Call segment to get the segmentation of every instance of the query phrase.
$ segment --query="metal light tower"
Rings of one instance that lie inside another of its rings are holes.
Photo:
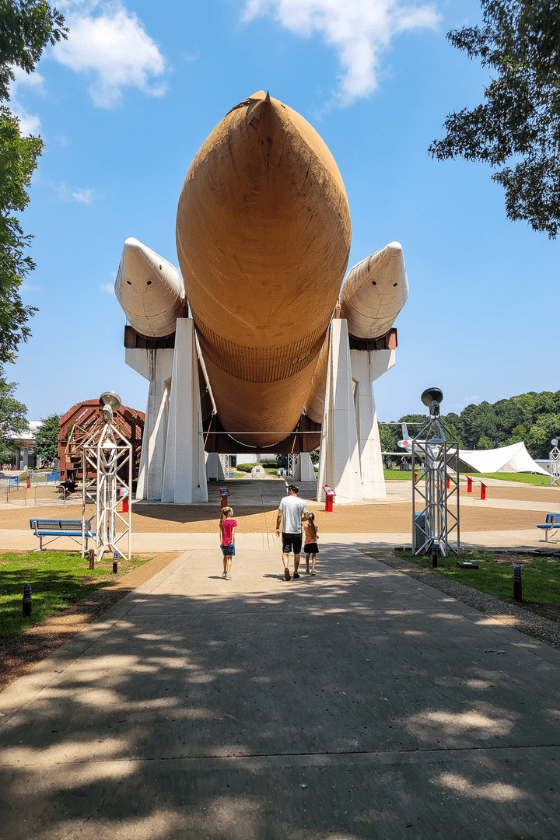
[[[412,513],[412,545],[414,554],[432,553],[436,565],[438,554],[448,556],[449,551],[460,554],[459,489],[459,472],[458,441],[449,439],[450,435],[439,415],[443,394],[439,388],[430,388],[423,392],[421,400],[430,410],[431,419],[412,441],[413,498]]]
[[[104,425],[96,429],[83,446],[82,457],[83,479],[83,514],[84,518],[86,501],[96,502],[96,559],[100,561],[105,551],[116,553],[125,559],[130,559],[131,551],[131,506],[128,504],[128,514],[123,515],[118,509],[118,504],[124,500],[129,501],[132,482],[132,446],[113,423],[113,415],[121,406],[121,399],[114,392],[104,392],[100,398]],[[87,469],[89,465],[96,472],[93,478],[87,479]],[[119,541],[124,548],[125,537],[127,546],[126,553],[118,546]],[[123,525],[123,530],[117,534],[117,523]]]
[[[551,486],[556,485],[560,485],[560,451],[558,447],[558,439],[552,439],[551,443],[553,447],[549,454],[549,462],[550,484]]]

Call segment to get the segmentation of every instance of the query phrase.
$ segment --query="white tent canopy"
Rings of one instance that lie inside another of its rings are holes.
[[[531,456],[527,450],[524,441],[512,445],[489,450],[459,450],[460,467],[462,471],[471,470],[483,473],[514,473],[530,472],[549,476],[547,472],[540,467]]]

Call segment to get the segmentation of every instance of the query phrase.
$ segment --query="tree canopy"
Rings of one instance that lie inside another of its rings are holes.
[[[13,396],[16,388],[16,383],[9,383],[0,379],[0,462],[7,462],[20,447],[17,442],[17,436],[28,429],[28,425],[26,417],[27,409],[25,405],[16,400]]]
[[[4,101],[9,99],[9,84],[14,78],[12,67],[16,65],[29,74],[34,70],[47,44],[53,45],[61,39],[66,37],[67,30],[64,26],[64,18],[56,9],[52,9],[45,0],[0,0],[0,100]]]
[[[448,135],[442,140],[435,140],[427,151],[440,160],[458,157],[489,162],[496,171],[491,178],[505,188],[507,218],[514,220],[527,220],[534,230],[547,232],[551,239],[557,236],[560,223],[560,7],[557,0],[482,0],[483,26],[466,27],[449,32],[447,37],[453,45],[490,68],[492,78],[485,92],[486,101],[471,110],[465,109],[447,116],[444,125]]]
[[[532,458],[547,458],[552,447],[550,442],[554,438],[560,439],[560,391],[535,393],[531,392],[500,400],[493,404],[483,400],[479,405],[470,404],[460,414],[452,413],[446,414],[442,407],[442,419],[449,432],[456,437],[462,449],[491,449],[524,441]],[[396,446],[401,431],[400,427],[380,424],[380,433],[383,451],[398,452]],[[427,422],[429,418],[416,415],[406,415],[397,422],[415,422],[417,417]],[[408,429],[411,436],[418,433],[421,427],[415,426]]]
[[[43,425],[39,428],[35,437],[36,444],[35,449],[36,454],[49,465],[58,458],[58,442],[60,427],[59,421],[61,417],[55,413],[43,420]]]
[[[43,146],[41,139],[31,137],[21,138],[18,119],[5,104],[9,99],[9,84],[14,78],[13,67],[18,67],[29,73],[33,71],[46,45],[55,43],[66,36],[63,17],[43,0],[0,0],[0,368],[6,362],[14,360],[19,342],[27,340],[30,332],[27,322],[37,309],[23,305],[19,291],[24,278],[35,266],[30,256],[25,254],[33,237],[24,234],[16,213],[23,211],[29,202],[28,188]]]

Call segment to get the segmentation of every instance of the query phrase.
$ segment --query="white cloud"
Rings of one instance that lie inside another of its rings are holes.
[[[374,92],[379,83],[382,56],[390,48],[392,40],[401,33],[417,29],[435,29],[440,20],[433,3],[407,3],[400,0],[246,0],[242,18],[247,23],[260,16],[272,15],[282,26],[299,36],[308,38],[317,33],[337,52],[342,72],[338,79],[338,89],[335,96],[341,104],[347,105]]]
[[[89,205],[93,204],[96,194],[95,190],[92,188],[85,188],[83,189],[77,189],[72,192],[72,198],[80,203],[84,203]]]
[[[120,0],[110,3],[100,3],[95,1],[87,3],[65,2],[57,4],[65,14],[67,24],[70,30],[68,40],[59,42],[52,50],[50,57],[75,72],[85,74],[93,79],[88,90],[96,106],[109,108],[121,102],[123,89],[129,87],[136,88],[151,96],[162,96],[166,90],[165,82],[152,84],[151,79],[162,75],[166,68],[164,59],[157,45],[147,33],[142,22],[133,12],[129,12]]]
[[[114,282],[110,283],[101,284],[100,287],[104,292],[114,295],[115,292],[114,287]]]
[[[32,291],[38,291],[42,288],[38,285],[29,284],[23,281],[19,287],[19,290],[23,292]]]
[[[73,200],[83,204],[92,205],[96,199],[98,195],[94,188],[69,188],[66,184],[62,183],[57,188],[58,193],[60,198],[65,201],[71,201]]]
[[[16,66],[12,68],[15,78],[10,85],[10,100],[9,107],[19,119],[21,134],[25,136],[32,134],[36,136],[40,131],[41,125],[39,115],[31,114],[20,101],[18,97],[18,89],[28,87],[35,93],[44,94],[44,78],[37,72],[29,74]]]

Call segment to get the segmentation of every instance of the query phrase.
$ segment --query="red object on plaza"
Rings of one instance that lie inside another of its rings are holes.
[[[447,489],[450,489],[450,480],[448,476],[447,479]]]
[[[96,429],[103,425],[102,410],[98,399],[78,402],[59,419],[59,462],[61,483],[66,481],[72,484],[82,480],[82,449],[84,444]],[[132,475],[133,481],[138,478],[141,450],[141,446],[145,417],[144,413],[122,405],[114,415],[113,422],[120,432],[132,445]],[[87,471],[90,478],[94,475],[93,467],[89,464]],[[129,467],[121,471],[123,480]]]
[[[129,513],[129,496],[127,492],[125,487],[120,487],[120,495],[122,503],[122,513]]]
[[[27,488],[30,488],[31,484],[31,477],[28,473],[27,478],[27,485],[26,483]]]
[[[472,478],[469,476],[467,476],[467,493],[471,493],[472,491]]]
[[[481,500],[485,500],[486,498],[486,486],[485,484],[481,482],[481,494],[480,496]]]
[[[326,497],[325,502],[326,503],[325,512],[333,512],[333,503],[336,493],[330,486],[326,485],[323,488]]]

